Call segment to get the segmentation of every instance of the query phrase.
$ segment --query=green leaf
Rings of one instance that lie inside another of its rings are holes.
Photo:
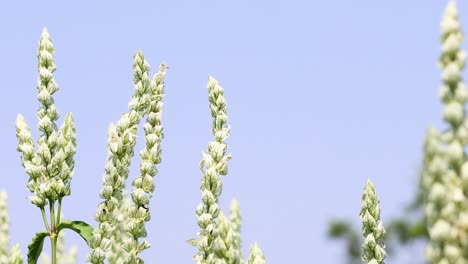
[[[94,228],[85,222],[81,221],[74,221],[64,220],[62,221],[61,221],[57,228],[57,233],[58,233],[63,229],[69,229],[74,231],[78,234],[85,240],[88,245],[90,245],[90,242]]]
[[[27,253],[28,260],[28,264],[36,264],[38,259],[41,254],[44,242],[44,238],[50,235],[49,234],[48,232],[38,232],[34,237],[31,242],[28,246],[28,255]]]

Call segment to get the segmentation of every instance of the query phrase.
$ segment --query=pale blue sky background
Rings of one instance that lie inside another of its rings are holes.
[[[208,106],[206,83],[209,75],[215,76],[225,88],[232,130],[228,150],[233,154],[229,175],[225,177],[221,205],[226,210],[232,197],[240,200],[243,216],[243,243],[245,255],[253,241],[259,242],[270,264],[297,263],[343,263],[344,251],[340,244],[328,241],[325,234],[328,219],[335,217],[351,218],[357,223],[362,189],[368,176],[374,181],[381,200],[383,221],[400,213],[400,206],[412,198],[421,157],[421,146],[427,125],[433,123],[441,127],[441,107],[438,101],[439,73],[436,63],[439,52],[439,23],[446,1],[408,0],[316,1],[217,1],[82,1],[29,1],[0,1],[1,62],[0,151],[0,188],[9,191],[12,243],[20,242],[24,253],[34,233],[43,229],[39,210],[28,202],[27,178],[17,153],[14,122],[18,113],[22,113],[33,128],[36,124],[36,57],[37,43],[43,26],[47,26],[54,42],[58,69],[55,75],[61,89],[56,95],[57,106],[62,116],[73,111],[78,131],[75,176],[72,183],[72,196],[63,201],[66,218],[86,221],[94,225],[93,215],[96,208],[106,154],[106,132],[109,123],[117,120],[126,107],[132,92],[132,55],[141,47],[154,71],[162,60],[171,66],[167,76],[164,116],[163,160],[156,179],[156,193],[151,203],[153,217],[148,227],[151,248],[143,254],[147,263],[191,263],[196,250],[184,241],[195,236],[198,229],[194,211],[200,200],[199,186],[201,175],[198,164],[211,136],[211,119]],[[83,241],[68,231],[68,242],[79,245],[80,263],[88,252]],[[468,4],[461,2],[459,8],[463,25],[468,29]]]

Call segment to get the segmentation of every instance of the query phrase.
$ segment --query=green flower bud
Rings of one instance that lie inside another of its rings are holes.
[[[363,225],[362,232],[365,239],[363,245],[363,252],[362,259],[368,263],[375,262],[379,264],[383,264],[386,254],[384,250],[385,246],[383,238],[386,232],[380,219],[380,212],[379,201],[374,187],[371,181],[368,179],[362,198],[362,207],[360,215]]]

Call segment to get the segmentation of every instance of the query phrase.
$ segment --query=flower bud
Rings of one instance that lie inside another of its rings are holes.
[[[450,63],[445,67],[444,68],[442,74],[442,80],[447,83],[452,85],[457,83],[460,79],[460,69],[458,64],[456,63]]]
[[[444,40],[442,44],[442,52],[444,53],[453,54],[458,51],[462,43],[462,39],[456,34],[450,34],[447,39]]]
[[[464,110],[463,105],[455,101],[452,101],[445,106],[443,115],[444,119],[445,120],[450,123],[457,124],[461,123],[463,120],[464,114]]]
[[[463,148],[459,142],[457,141],[453,141],[453,142],[449,144],[447,151],[448,158],[452,161],[457,163],[461,163],[463,161],[464,153]]]
[[[33,195],[35,196],[29,196],[28,198],[32,203],[33,204],[39,207],[43,207],[48,204],[47,200],[45,198],[37,196],[38,195]]]
[[[466,101],[468,97],[468,92],[463,82],[459,82],[456,88],[455,93],[455,100],[461,104],[464,104]]]
[[[210,214],[204,213],[198,217],[198,223],[201,228],[205,228],[210,224],[212,220],[212,215]]]

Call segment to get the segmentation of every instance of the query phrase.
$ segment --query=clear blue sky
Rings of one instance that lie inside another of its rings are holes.
[[[437,97],[440,72],[436,65],[439,52],[439,23],[446,1],[408,0],[316,1],[217,1],[1,1],[0,6],[1,58],[0,151],[0,188],[9,192],[12,243],[20,242],[24,253],[34,233],[44,229],[39,210],[26,199],[30,192],[25,187],[28,178],[20,164],[20,155],[16,152],[15,117],[21,112],[33,128],[36,124],[37,44],[42,28],[47,26],[56,49],[57,70],[55,77],[61,89],[56,95],[57,106],[62,116],[73,111],[77,129],[76,171],[72,183],[72,196],[63,201],[66,218],[86,221],[94,225],[93,215],[96,209],[106,155],[106,133],[109,123],[117,120],[126,107],[132,92],[132,55],[141,47],[154,72],[160,62],[166,61],[170,67],[167,77],[164,116],[163,160],[156,179],[156,193],[151,203],[153,217],[148,228],[151,248],[143,254],[147,263],[191,263],[196,250],[184,241],[195,236],[198,229],[194,211],[201,198],[199,190],[201,173],[197,165],[212,135],[206,88],[208,76],[213,74],[225,88],[232,131],[228,147],[233,156],[221,199],[222,208],[227,209],[231,198],[236,197],[240,202],[243,215],[243,243],[245,256],[250,245],[257,240],[270,264],[295,263],[343,263],[344,251],[340,244],[326,240],[327,221],[333,217],[351,218],[358,224],[361,192],[367,178],[372,178],[380,196],[384,221],[401,213],[400,206],[411,199],[421,158],[421,147],[426,128],[431,123],[441,128],[441,107]],[[68,231],[67,242],[78,245],[81,264],[88,252],[83,241]],[[459,6],[462,23],[468,31],[468,5],[462,1]]]

